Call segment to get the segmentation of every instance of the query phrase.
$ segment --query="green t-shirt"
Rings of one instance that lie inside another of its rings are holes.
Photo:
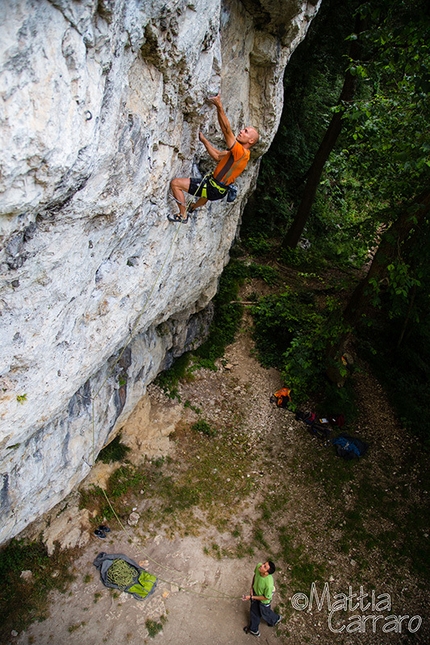
[[[267,599],[267,601],[261,601],[265,604],[270,604],[273,595],[274,585],[273,576],[270,574],[264,577],[260,575],[259,568],[262,563],[258,563],[255,569],[253,587],[256,596],[265,596]]]

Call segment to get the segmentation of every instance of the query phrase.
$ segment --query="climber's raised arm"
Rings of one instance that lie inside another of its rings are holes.
[[[229,121],[222,105],[220,94],[209,99],[212,104],[216,107],[217,111],[218,121],[229,149],[234,145],[236,138],[233,132]]]

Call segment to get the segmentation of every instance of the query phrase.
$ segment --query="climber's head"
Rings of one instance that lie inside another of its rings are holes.
[[[240,131],[236,138],[238,142],[242,144],[246,148],[250,148],[258,142],[259,136],[258,132],[255,128],[251,126],[247,126]]]

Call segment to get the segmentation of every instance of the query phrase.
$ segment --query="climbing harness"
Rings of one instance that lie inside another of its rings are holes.
[[[194,192],[192,199],[185,203],[177,199],[174,195],[170,193],[170,197],[178,204],[185,207],[185,214],[184,216],[179,213],[171,214],[167,215],[167,220],[178,223],[187,223],[191,214],[198,210],[193,208],[194,201],[193,197],[203,198],[212,201],[222,200],[226,196],[229,203],[235,200],[237,196],[237,186],[233,184],[227,185],[214,178],[212,171],[203,176]],[[196,180],[193,185],[195,188]]]
[[[216,180],[212,175],[208,180],[210,185],[216,189],[217,189],[220,194],[224,197],[225,195],[228,190],[228,186],[225,184]]]

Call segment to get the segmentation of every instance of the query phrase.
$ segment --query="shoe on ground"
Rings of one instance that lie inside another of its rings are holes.
[[[281,621],[282,620],[282,616],[280,614],[278,618],[276,621],[273,626],[274,626],[278,625]]]
[[[257,632],[254,632],[250,630],[248,630],[248,633],[256,637],[260,637],[260,632],[258,629]]]
[[[100,525],[97,529],[105,533],[109,533],[111,530],[108,526],[104,525]]]
[[[106,535],[105,532],[99,529],[97,529],[94,531],[94,535],[101,539],[106,539]]]

